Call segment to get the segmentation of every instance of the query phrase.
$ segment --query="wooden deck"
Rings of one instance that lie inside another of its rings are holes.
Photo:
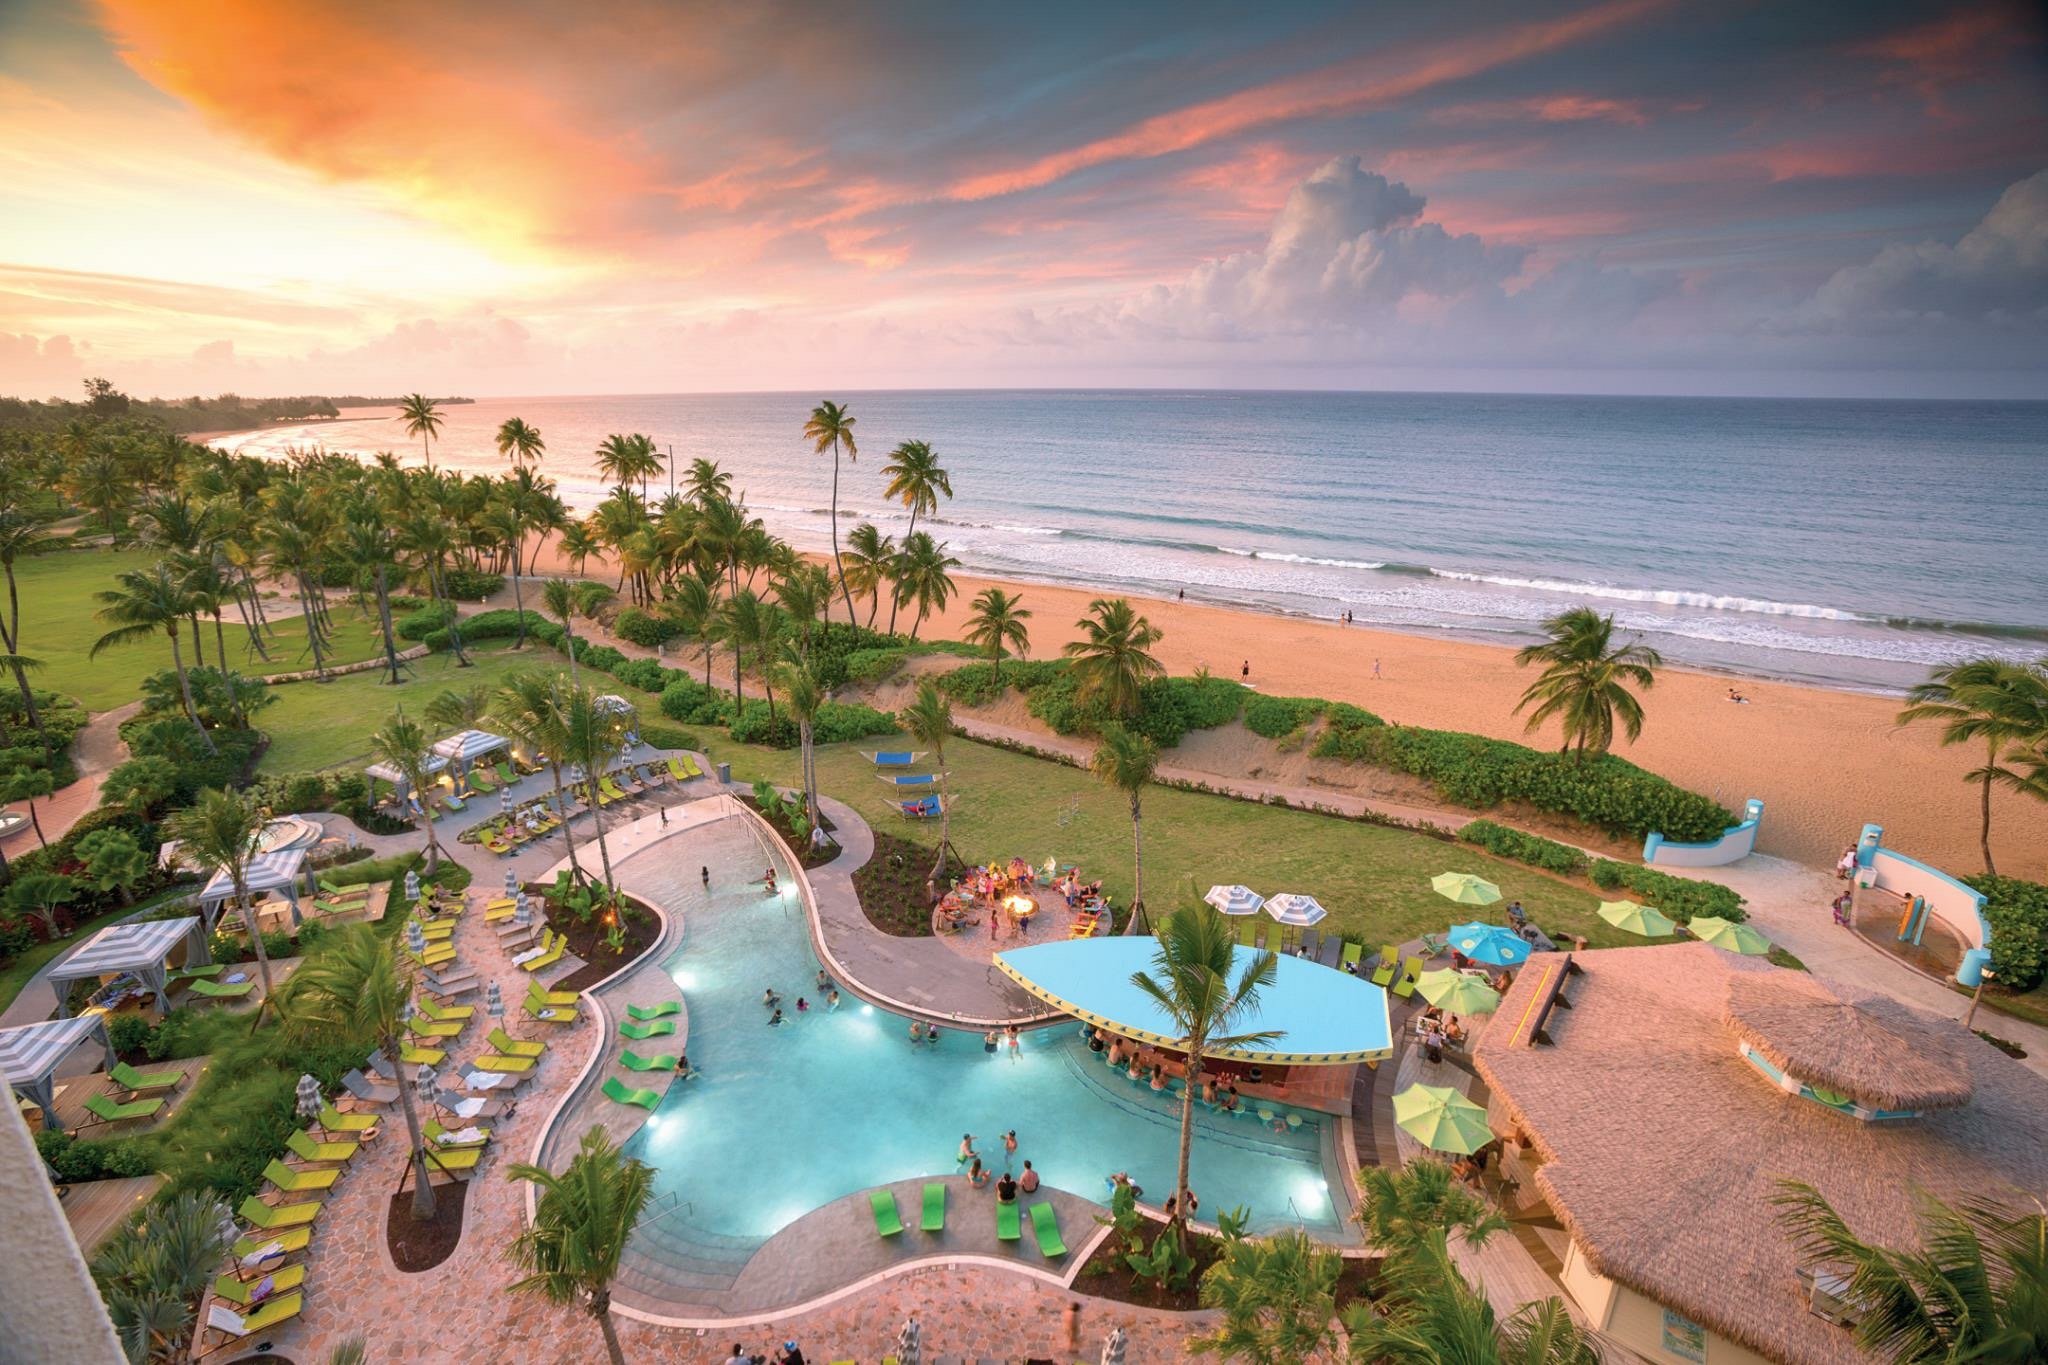
[[[144,1177],[109,1179],[71,1185],[60,1200],[75,1241],[88,1260],[102,1242],[132,1213],[151,1197],[166,1179],[162,1174],[152,1174]]]
[[[160,1095],[167,1102],[154,1114],[146,1118],[113,1123],[101,1122],[84,1108],[93,1096],[103,1096],[119,1104],[124,1094],[104,1070],[59,1078],[55,1117],[66,1131],[88,1139],[128,1137],[153,1130],[166,1122],[196,1089],[211,1058],[203,1056],[147,1064],[139,1070],[151,1071],[179,1069],[185,1072],[185,1079],[173,1090]]]

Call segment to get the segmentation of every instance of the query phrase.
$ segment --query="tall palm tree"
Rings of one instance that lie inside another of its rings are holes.
[[[734,693],[736,706],[743,706],[742,681],[744,671],[751,666],[762,675],[772,722],[775,713],[774,692],[766,665],[780,629],[779,614],[776,608],[764,602],[750,589],[742,589],[725,600],[722,614],[721,633],[734,655]]]
[[[1220,1260],[1205,1273],[1199,1290],[1202,1306],[1222,1312],[1222,1321],[1212,1332],[1188,1338],[1187,1347],[1196,1354],[1211,1354],[1256,1365],[1296,1365],[1316,1358],[1330,1343],[1335,1315],[1335,1289],[1343,1269],[1342,1257],[1297,1228],[1260,1239],[1242,1237],[1226,1241]]]
[[[587,1130],[576,1154],[558,1175],[524,1162],[511,1167],[507,1177],[539,1187],[532,1223],[521,1231],[506,1253],[526,1274],[508,1287],[514,1292],[534,1294],[558,1306],[582,1305],[599,1324],[611,1365],[624,1365],[625,1359],[610,1316],[610,1292],[629,1238],[652,1196],[653,1171],[615,1146],[601,1125]]]
[[[1184,907],[1175,910],[1160,927],[1152,970],[1133,973],[1130,983],[1161,1007],[1176,1033],[1172,1046],[1187,1056],[1172,1226],[1178,1228],[1187,1221],[1189,1175],[1196,1096],[1204,1057],[1211,1050],[1242,1048],[1281,1037],[1277,1031],[1230,1032],[1247,1015],[1255,1011],[1260,991],[1277,978],[1277,956],[1268,950],[1251,952],[1240,968],[1234,961],[1235,938],[1225,918],[1203,909]]]
[[[1861,1240],[1815,1187],[1790,1180],[1779,1183],[1779,1220],[1808,1263],[1846,1269],[1849,1281],[1843,1296],[1862,1308],[1855,1330],[1856,1344],[1875,1356],[1904,1365],[1933,1365],[1964,1361],[2014,1365],[2048,1359],[2048,1216],[2037,1201],[2033,1210],[2018,1214],[1989,1200],[1973,1197],[1951,1204],[1923,1195],[1916,1200],[1921,1244],[1909,1250]]]
[[[705,669],[705,686],[711,686],[711,668],[722,612],[714,586],[692,572],[680,577],[662,608],[664,614],[702,647]]]
[[[269,963],[248,890],[247,876],[266,817],[250,793],[208,788],[192,805],[174,812],[164,822],[165,837],[178,842],[180,858],[210,873],[228,875],[234,898],[253,949],[266,1002],[273,999]]]
[[[2048,744],[2048,659],[2033,667],[1987,656],[1941,667],[1907,693],[1907,705],[1897,714],[1898,725],[1934,720],[1942,725],[1941,745],[1983,743],[1986,763],[1964,774],[1964,780],[1981,785],[1980,844],[1987,874],[1996,874],[1990,839],[1993,788],[2002,784],[2025,792],[2032,785],[2025,771],[2027,752]]]
[[[419,393],[405,395],[400,401],[399,417],[409,435],[422,439],[424,465],[431,471],[431,442],[439,433],[444,420],[442,410],[429,398]]]
[[[946,553],[946,544],[934,541],[926,531],[907,534],[898,562],[894,600],[897,604],[916,602],[918,609],[910,637],[915,640],[927,615],[935,610],[943,610],[952,596],[954,586],[948,571],[959,566],[959,561]]]
[[[209,753],[218,756],[218,748],[200,720],[193,698],[180,644],[180,624],[192,611],[193,599],[171,571],[167,561],[159,560],[149,569],[124,569],[115,575],[116,588],[96,592],[95,598],[103,604],[95,613],[100,620],[114,627],[99,637],[89,651],[89,657],[97,657],[104,649],[161,632],[168,636],[185,711]]]
[[[1000,689],[1000,666],[1006,648],[1013,648],[1021,659],[1029,653],[1029,635],[1026,623],[1033,613],[1021,605],[1021,598],[995,586],[983,590],[972,602],[964,641],[989,650],[997,685]]]
[[[626,749],[628,736],[638,725],[633,711],[598,706],[596,694],[586,687],[574,686],[562,690],[556,699],[558,740],[564,761],[582,767],[587,781],[594,786]],[[613,893],[616,886],[610,861],[602,807],[593,803],[591,811],[607,892]]]
[[[512,460],[516,467],[539,461],[546,450],[541,431],[518,417],[510,417],[500,424],[495,437],[496,448],[501,456]]]
[[[1163,638],[1163,632],[1135,610],[1127,598],[1092,600],[1088,615],[1077,622],[1085,638],[1067,643],[1063,648],[1078,683],[1077,696],[1084,702],[1100,699],[1111,716],[1128,719],[1138,714],[1144,682],[1164,674],[1164,666],[1148,652]]]
[[[685,481],[685,491],[690,499],[701,506],[716,500],[730,500],[732,484],[731,475],[721,470],[716,461],[701,457],[692,460],[690,471]]]
[[[629,491],[637,480],[639,471],[636,454],[635,437],[613,432],[598,444],[595,453],[595,460],[598,471],[608,479],[617,490]]]
[[[493,725],[530,754],[548,764],[556,809],[565,811],[563,768],[569,763],[565,716],[565,698],[578,690],[573,682],[566,682],[560,672],[522,669],[511,673],[500,682],[489,713]],[[561,826],[572,873],[581,878],[572,820],[563,819]]]
[[[1134,882],[1131,917],[1142,925],[1144,910],[1142,871],[1142,800],[1145,789],[1153,780],[1158,762],[1158,751],[1150,740],[1112,722],[1103,729],[1100,743],[1091,758],[1091,768],[1103,782],[1126,797],[1133,828]]]
[[[1380,1276],[1384,1291],[1380,1300],[1348,1306],[1342,1317],[1350,1342],[1350,1360],[1364,1365],[1438,1365],[1450,1360],[1472,1365],[1599,1365],[1601,1357],[1592,1334],[1573,1319],[1559,1296],[1528,1302],[1503,1322],[1498,1319],[1486,1295],[1465,1280],[1450,1252],[1448,1230],[1439,1227],[1423,1230],[1400,1262],[1387,1261]]]
[[[817,716],[825,700],[825,691],[807,657],[791,642],[785,642],[780,671],[783,679],[786,703],[799,728],[801,774],[808,818],[814,831],[820,826],[816,771],[814,759],[814,727]]]
[[[390,685],[399,685],[402,679],[390,604],[389,573],[397,561],[390,535],[380,510],[372,499],[363,499],[352,506],[341,528],[336,547],[337,560],[347,568],[358,585],[373,589]]]
[[[612,591],[600,583],[550,578],[544,585],[542,601],[547,612],[562,623],[565,634],[564,645],[569,657],[572,683],[577,679],[576,644],[572,622],[576,615],[591,616],[614,596]]]
[[[918,517],[935,513],[940,495],[950,499],[953,495],[948,472],[939,465],[937,456],[928,443],[920,439],[901,442],[891,453],[882,470],[888,480],[884,490],[885,496],[902,503],[910,512],[910,522],[905,536],[915,533]],[[895,631],[895,607],[892,603],[889,633]]]
[[[398,1058],[404,1045],[414,989],[411,961],[367,924],[344,927],[319,953],[310,955],[291,979],[281,1011],[288,1031],[304,1041],[328,1044],[341,1041],[378,1048],[389,1058]],[[415,1188],[411,1209],[415,1221],[433,1218],[437,1199],[430,1178],[429,1157],[409,1083],[397,1085],[408,1136]]]
[[[878,611],[882,584],[892,581],[897,552],[893,538],[883,535],[872,523],[862,522],[850,532],[843,558],[848,588],[857,596],[866,596],[871,603],[865,626],[871,630]]]
[[[953,732],[953,718],[950,701],[939,687],[937,678],[928,674],[920,678],[913,702],[899,715],[903,726],[916,742],[924,744],[933,758],[933,768],[939,778],[940,835],[936,859],[928,880],[935,884],[943,877],[950,845],[949,834],[951,805],[945,759],[945,745]]]
[[[804,438],[813,441],[815,452],[823,454],[829,446],[833,456],[833,475],[830,508],[831,537],[836,575],[840,583],[850,625],[855,623],[851,594],[846,584],[837,531],[837,503],[839,479],[839,458],[842,448],[849,462],[858,460],[853,428],[857,421],[845,406],[826,399],[813,408],[804,428]]]
[[[1560,720],[1563,742],[1559,752],[1574,751],[1581,762],[1589,749],[1598,756],[1611,746],[1617,717],[1631,742],[1640,736],[1645,713],[1629,685],[1648,691],[1663,660],[1655,650],[1638,643],[1613,645],[1614,619],[1581,606],[1545,620],[1546,642],[1520,649],[1514,657],[1518,667],[1543,664],[1543,671],[1518,700],[1516,713],[1534,705],[1525,727],[1532,732],[1555,715]]]
[[[370,749],[377,760],[398,772],[419,803],[420,813],[417,823],[424,828],[427,838],[427,874],[431,876],[438,871],[442,854],[432,818],[426,803],[426,794],[434,769],[431,742],[424,727],[406,715],[401,704],[369,739]]]
[[[61,514],[61,507],[42,490],[33,486],[26,472],[15,461],[0,462],[0,573],[4,573],[7,587],[7,601],[4,619],[0,619],[0,645],[13,660],[9,664],[30,725],[42,736],[46,729],[21,661],[20,612],[16,571],[19,560],[58,549],[63,540],[48,531]]]

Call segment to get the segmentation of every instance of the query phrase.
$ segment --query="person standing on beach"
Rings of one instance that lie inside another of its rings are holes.
[[[1381,663],[1379,659],[1375,658],[1373,665],[1372,678],[1377,679],[1382,678]]]
[[[1243,662],[1241,672],[1241,676],[1244,681],[1248,683],[1250,671],[1250,667],[1248,659]]]

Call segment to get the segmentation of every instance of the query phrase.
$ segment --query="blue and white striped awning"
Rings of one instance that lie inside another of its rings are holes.
[[[111,1066],[115,1060],[105,1030],[105,1016],[96,1014],[48,1021],[0,1030],[0,1074],[13,1089],[41,1107],[45,1128],[58,1129],[54,1099],[54,1071],[82,1042],[95,1037],[106,1051],[105,1065]]]
[[[249,861],[245,868],[244,889],[252,895],[278,889],[291,890],[304,867],[308,850],[302,847],[275,850],[259,854]],[[234,881],[223,868],[214,874],[201,893],[202,905],[212,906],[231,898],[235,893]]]
[[[179,943],[202,924],[198,916],[173,919],[115,924],[93,935],[48,972],[52,982],[108,975],[120,972],[161,966]]]
[[[433,752],[455,762],[465,765],[483,755],[509,748],[510,739],[475,728],[458,732],[432,745]]]

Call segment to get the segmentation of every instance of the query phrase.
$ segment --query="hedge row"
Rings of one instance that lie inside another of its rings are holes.
[[[1481,819],[1469,822],[1459,834],[1461,839],[1479,846],[1498,856],[1564,875],[1585,875],[1590,859],[1579,849],[1545,838],[1509,828],[1488,820]]]
[[[1605,891],[1625,888],[1678,921],[1687,921],[1700,916],[1714,916],[1734,922],[1746,920],[1745,898],[1723,884],[1673,876],[1648,867],[1595,858],[1588,869],[1592,882]]]
[[[1991,927],[1992,966],[1999,986],[2019,993],[2035,989],[2048,974],[2048,885],[2005,876],[1980,875],[1962,878],[1965,883],[1986,896],[1985,915]]]
[[[1295,733],[1327,709],[1329,704],[1320,699],[1274,696],[1252,692],[1244,701],[1243,718],[1246,727],[1256,734],[1269,739],[1283,739]]]

